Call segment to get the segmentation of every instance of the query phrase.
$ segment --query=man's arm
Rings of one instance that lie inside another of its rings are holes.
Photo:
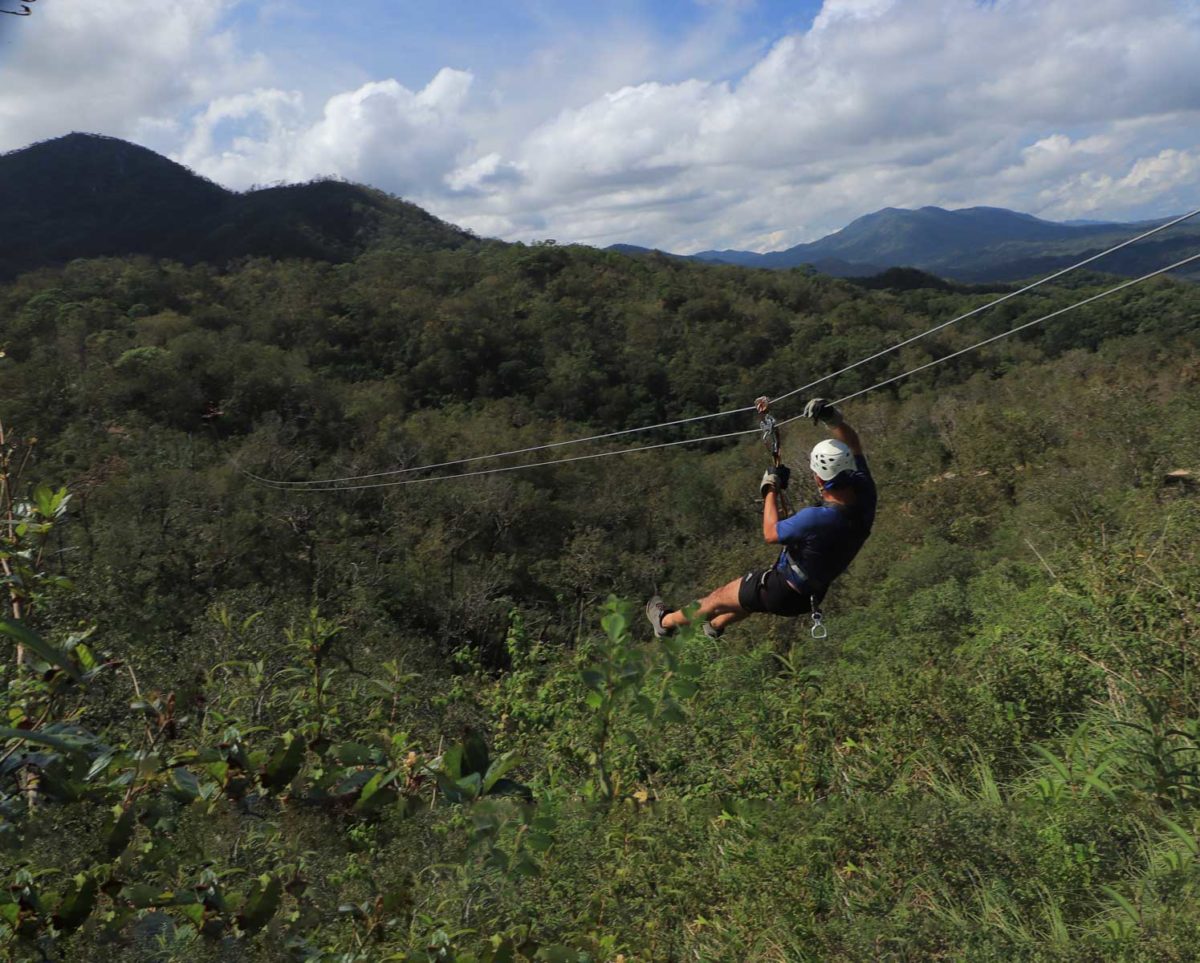
[[[857,433],[848,423],[843,420],[839,424],[827,426],[833,438],[846,444],[856,457],[863,454],[860,438]]]
[[[764,499],[763,524],[763,538],[769,544],[779,544],[777,529],[779,520],[779,512],[776,492],[772,489],[766,495]]]

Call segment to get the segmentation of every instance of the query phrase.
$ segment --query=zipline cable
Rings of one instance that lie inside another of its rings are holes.
[[[317,490],[343,482],[371,480],[531,453],[692,423],[755,411],[755,405],[743,407],[578,438],[424,465],[365,474],[320,479],[294,480],[270,479],[242,469],[243,474],[257,482],[280,489]],[[1094,262],[1108,255],[1161,232],[1200,214],[1199,208],[1153,228],[1048,276],[998,298],[809,383],[793,389],[771,400],[771,405],[780,402],[909,345],[941,330]]]
[[[404,479],[356,485],[301,489],[280,486],[266,481],[267,486],[295,493],[355,491],[359,490],[402,486],[495,474],[638,452],[725,439],[751,434],[760,435],[760,429],[753,428],[689,439],[684,439],[611,451],[599,452],[529,463],[477,470],[448,475],[429,476],[415,479]]]
[[[338,485],[322,488],[297,489],[290,486],[263,481],[268,487],[295,492],[333,492],[395,487],[456,479],[482,476],[654,450],[677,446],[701,443],[760,433],[760,429],[748,429],[738,431],[603,452],[598,452],[525,464],[505,466],[447,475],[432,476],[414,479],[403,479],[348,486]],[[986,339],[836,400],[834,404],[840,404],[986,345],[1121,291],[1134,285],[1200,260],[1200,254],[1195,254],[1167,266],[1117,285],[1099,293]],[[779,422],[781,427],[801,419],[804,415],[798,415]]]
[[[735,414],[741,414],[755,411],[755,405],[669,421],[656,424],[615,431],[581,438],[571,439],[502,452],[475,456],[439,463],[367,474],[334,478],[291,481],[268,479],[243,470],[243,474],[255,480],[275,487],[303,489],[308,486],[318,486],[347,481],[358,481],[449,467],[486,460],[530,453],[565,446],[613,438],[624,435],[697,422]]]

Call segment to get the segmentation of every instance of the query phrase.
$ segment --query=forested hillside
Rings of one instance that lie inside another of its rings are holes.
[[[955,210],[925,207],[914,210],[889,208],[861,216],[842,229],[817,240],[783,250],[764,253],[732,250],[700,252],[690,256],[699,260],[762,268],[785,269],[808,264],[823,273],[849,277],[869,276],[891,267],[913,267],[962,282],[1007,282],[1058,271],[1166,221],[1125,224],[1101,223],[1058,223],[999,208],[967,208]],[[1191,253],[1200,241],[1200,229],[1194,220],[1185,220],[1165,233],[1106,256],[1101,266],[1106,272],[1134,278]],[[1194,266],[1181,276],[1200,279]]]
[[[1161,277],[849,403],[882,495],[874,536],[826,602],[827,640],[811,639],[807,622],[751,618],[715,642],[696,632],[656,643],[639,610],[652,591],[683,602],[775,556],[761,541],[758,481],[768,456],[753,437],[458,480],[322,493],[265,488],[243,473],[290,480],[359,476],[732,408],[795,388],[993,297],[945,286],[873,291],[801,271],[765,272],[561,246],[370,251],[342,264],[248,259],[227,267],[99,258],[25,275],[0,288],[6,608],[0,753],[0,944],[13,960],[257,960],[1189,960],[1200,943],[1200,642],[1200,501],[1200,288]],[[1035,291],[822,386],[834,398],[1105,289],[1112,280],[1092,275]],[[785,459],[800,468],[819,431],[800,421],[786,428]],[[694,425],[694,434],[755,427],[745,416]]]
[[[479,243],[470,233],[442,222],[417,206],[365,186],[330,179],[234,193],[145,148],[115,138],[75,133],[0,155],[0,280],[7,280],[21,272],[87,257],[139,255],[222,265],[243,257],[309,258],[341,263],[372,247],[448,249]]]

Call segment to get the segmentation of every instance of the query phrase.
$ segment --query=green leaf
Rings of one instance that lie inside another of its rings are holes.
[[[80,673],[67,654],[44,640],[23,624],[17,621],[0,618],[0,633],[8,635],[44,661],[61,669],[76,682],[81,681]]]
[[[532,802],[534,797],[532,791],[526,786],[506,778],[500,778],[493,786],[489,795],[498,796],[516,796],[522,798],[528,802]]]
[[[111,859],[116,859],[124,852],[133,836],[136,814],[133,806],[129,806],[116,815],[112,824],[108,830],[105,843],[107,855]]]
[[[558,946],[544,947],[537,952],[535,959],[547,963],[577,963],[578,959],[578,952],[562,945]]]
[[[80,737],[67,738],[47,733],[0,727],[0,739],[17,739],[57,749],[68,754],[80,756],[86,756],[85,746],[91,745],[91,741]]]
[[[434,777],[439,789],[442,793],[444,798],[447,802],[458,803],[465,801],[465,797],[463,791],[455,780],[451,779],[447,774],[441,771],[434,771]]]
[[[689,679],[680,678],[675,680],[670,687],[672,693],[676,698],[686,700],[694,697],[699,690],[697,683]]]
[[[463,760],[464,750],[461,745],[456,745],[445,751],[442,756],[442,764],[441,771],[452,780],[457,780],[463,776]]]
[[[372,777],[364,786],[354,807],[357,812],[362,813],[372,812],[397,799],[397,794],[392,787],[392,781],[396,773],[382,770],[375,773]]]
[[[521,877],[536,877],[541,875],[541,869],[536,862],[525,856],[518,858],[509,871],[510,875]]]
[[[584,685],[593,690],[600,691],[604,688],[605,682],[605,677],[603,673],[595,669],[583,669],[580,674]]]
[[[481,795],[482,787],[482,775],[478,772],[473,772],[468,775],[458,780],[456,783],[462,793],[469,799],[476,799]]]
[[[660,714],[660,719],[666,722],[675,723],[680,723],[686,721],[686,716],[680,706],[672,701],[665,704]]]
[[[54,493],[46,484],[40,484],[35,489],[33,493],[33,499],[40,514],[44,517],[51,517],[54,512]]]
[[[282,899],[283,887],[279,878],[267,874],[258,878],[257,884],[247,898],[241,912],[237,917],[239,929],[248,934],[256,933],[268,923],[278,910]]]
[[[1112,789],[1109,785],[1092,773],[1087,773],[1082,776],[1084,780],[1088,785],[1097,789],[1112,801],[1116,801],[1116,796]]]
[[[1160,819],[1166,824],[1173,834],[1179,838],[1193,855],[1200,855],[1200,846],[1195,837],[1179,824],[1167,817],[1160,815]]]
[[[1109,886],[1101,884],[1100,889],[1110,896],[1121,908],[1135,925],[1140,925],[1141,919],[1138,911],[1128,899],[1116,890]]]
[[[589,691],[585,697],[585,701],[588,706],[593,709],[600,709],[604,702],[604,697],[600,692],[594,691]]]
[[[623,614],[619,612],[611,612],[602,618],[601,623],[603,629],[608,637],[612,642],[617,643],[621,641],[627,628],[627,620]]]
[[[507,938],[499,941],[497,945],[486,953],[481,959],[481,963],[516,963],[516,949],[512,940]],[[498,941],[499,937],[492,937],[493,941]]]
[[[1055,770],[1065,782],[1069,783],[1071,780],[1071,775],[1064,763],[1056,756],[1047,749],[1039,744],[1034,744],[1033,749],[1041,755]]]
[[[360,793],[358,802],[361,804],[367,801],[381,789],[388,774],[387,772],[381,770],[375,773],[367,783],[363,787]]]
[[[378,773],[368,770],[355,770],[335,785],[333,789],[334,794],[340,796],[346,796],[353,794],[357,797],[361,795],[362,790]]]
[[[87,645],[81,641],[76,643],[72,646],[70,651],[74,654],[85,674],[94,671],[97,667],[97,663],[93,653]]]
[[[379,764],[382,760],[382,753],[378,749],[358,743],[349,742],[336,746],[333,750],[333,755],[341,764],[349,766],[368,765]]]
[[[198,778],[186,768],[181,767],[171,770],[169,785],[172,795],[184,802],[192,802],[201,796],[201,788]]]
[[[273,750],[264,767],[261,778],[264,788],[276,790],[286,788],[298,773],[303,763],[305,754],[305,745],[303,739],[295,733],[289,733],[287,737],[277,741]]]
[[[470,731],[464,741],[463,774],[476,773],[482,776],[489,769],[489,751],[486,743],[482,736],[476,731]]]
[[[138,908],[148,908],[159,904],[162,900],[162,893],[155,887],[140,883],[123,886],[119,894],[121,899]]]
[[[482,789],[483,794],[489,793],[497,781],[511,769],[518,764],[519,760],[513,750],[503,754],[490,765],[483,780]]]
[[[74,877],[72,884],[65,893],[53,918],[55,927],[65,933],[72,932],[80,927],[90,915],[95,905],[98,889],[97,881],[92,875],[80,874]]]

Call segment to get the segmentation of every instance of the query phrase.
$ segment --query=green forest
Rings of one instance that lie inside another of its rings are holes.
[[[245,258],[221,265],[104,257],[29,272],[0,285],[0,500],[5,604],[0,634],[0,955],[19,961],[536,961],[1195,960],[1200,950],[1200,287],[1160,277],[846,403],[844,413],[861,435],[881,494],[874,535],[824,604],[828,638],[813,639],[808,621],[755,616],[712,640],[696,629],[656,641],[640,610],[652,593],[682,604],[776,556],[762,540],[759,478],[770,456],[754,436],[470,478],[340,491],[279,490],[247,477],[298,480],[368,475],[745,406],[805,384],[997,297],[907,273],[902,286],[858,285],[801,269],[769,272],[564,246],[465,241],[453,249],[391,239],[343,263]],[[1106,289],[1112,278],[1074,273],[828,382],[813,393],[838,398]],[[562,456],[756,427],[743,415],[561,450]],[[784,428],[784,461],[802,470],[821,430],[800,420]],[[799,415],[805,397],[780,404],[780,418]]]

